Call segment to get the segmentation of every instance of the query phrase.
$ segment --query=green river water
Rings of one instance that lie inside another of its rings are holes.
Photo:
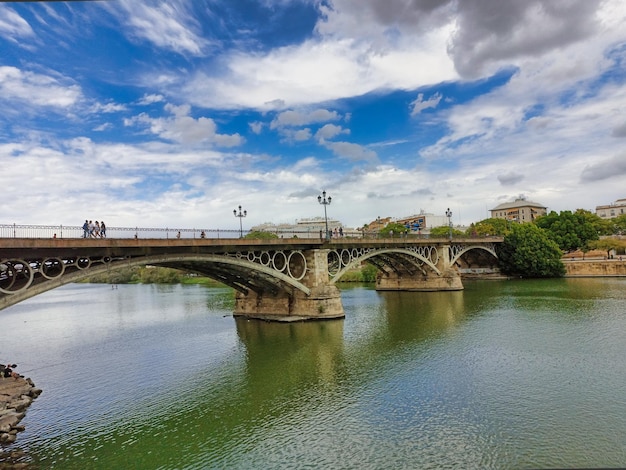
[[[232,290],[178,285],[67,285],[1,311],[4,336],[0,344],[0,362],[11,361],[44,392],[28,410],[23,422],[27,426],[11,449],[20,449],[32,469],[482,469],[626,467],[626,279],[602,279],[466,282],[464,292],[376,292],[371,286],[341,286],[346,320],[282,324],[234,319]]]

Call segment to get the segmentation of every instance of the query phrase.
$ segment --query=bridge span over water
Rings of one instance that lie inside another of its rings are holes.
[[[414,238],[362,239],[346,238],[328,240],[291,238],[270,240],[201,238],[186,239],[138,238],[0,238],[0,310],[54,288],[92,276],[132,266],[149,265],[169,267],[208,276],[236,290],[235,315],[282,321],[339,318],[345,317],[337,284],[347,272],[368,262],[378,268],[376,288],[380,290],[403,290],[434,291],[463,289],[462,277],[472,274],[497,273],[497,245],[502,242],[501,238],[418,239]]]

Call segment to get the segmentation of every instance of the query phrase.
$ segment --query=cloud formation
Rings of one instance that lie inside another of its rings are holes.
[[[70,223],[89,210],[117,225],[136,224],[137,219],[180,226],[231,225],[233,203],[246,205],[249,223],[280,222],[318,215],[317,192],[326,187],[333,197],[332,215],[349,225],[360,226],[378,216],[406,216],[424,209],[439,214],[450,206],[459,222],[473,222],[489,215],[485,209],[523,193],[555,210],[590,208],[625,196],[623,187],[626,92],[626,6],[622,0],[398,0],[268,1],[251,3],[243,11],[240,2],[212,2],[121,0],[114,2],[51,2],[44,6],[28,2],[0,3],[0,150],[5,192],[24,195],[18,203],[0,208],[0,221]],[[70,190],[59,189],[49,181],[77,181]]]

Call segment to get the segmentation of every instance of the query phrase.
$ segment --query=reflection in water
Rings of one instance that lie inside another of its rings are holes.
[[[478,468],[621,467],[626,463],[622,440],[626,432],[626,296],[624,280],[569,280],[467,283],[463,292],[377,292],[367,287],[345,287],[342,291],[346,320],[281,324],[232,318],[232,290],[174,286],[120,286],[118,292],[87,285],[65,286],[3,311],[3,327],[15,333],[2,341],[2,354],[9,354],[44,392],[29,409],[16,447],[26,450],[38,468],[80,469],[143,468],[179,469],[232,468]]]
[[[341,367],[343,352],[343,320],[334,320],[288,323],[278,323],[236,318],[236,327],[239,338],[246,348],[249,383],[251,387],[269,387],[282,390],[303,386],[320,381],[330,384],[336,381],[337,369]]]
[[[463,291],[443,292],[391,292],[387,291],[380,293],[385,302],[389,332],[393,341],[421,340],[438,334],[455,325],[464,318],[465,314],[464,296]]]

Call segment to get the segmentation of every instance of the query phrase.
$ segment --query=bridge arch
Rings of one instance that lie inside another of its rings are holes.
[[[397,265],[402,265],[405,270],[409,264],[413,269],[419,270],[422,274],[426,275],[425,266],[431,269],[436,275],[440,276],[441,272],[436,265],[439,260],[439,254],[436,248],[428,246],[417,249],[397,248],[331,250],[328,255],[329,259],[329,273],[331,277],[331,283],[336,283],[349,271],[361,265],[362,262],[367,261],[382,270],[386,268],[396,270]]]
[[[456,263],[466,254],[474,250],[479,250],[490,254],[493,258],[497,260],[498,258],[496,251],[495,244],[477,245],[454,244],[450,246],[450,264],[454,265]]]
[[[258,294],[269,293],[274,295],[280,292],[291,294],[297,290],[307,296],[311,293],[310,288],[301,282],[307,271],[306,258],[300,253],[295,251],[284,256],[284,266],[274,262],[260,264],[239,253],[233,256],[227,256],[211,254],[184,254],[143,256],[131,258],[79,258],[75,260],[65,260],[54,258],[48,258],[44,260],[2,260],[2,271],[5,275],[0,286],[4,307],[10,306],[39,294],[70,283],[78,282],[87,278],[130,267],[152,265],[172,268],[204,275],[231,287],[245,295],[251,290]]]

